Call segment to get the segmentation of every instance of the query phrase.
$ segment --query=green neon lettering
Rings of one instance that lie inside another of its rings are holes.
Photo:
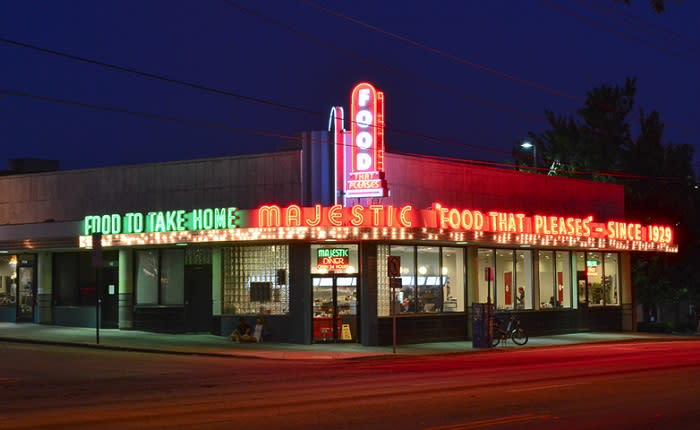
[[[233,207],[229,207],[228,209],[227,207],[227,221],[225,229],[226,228],[230,229],[232,228],[236,228],[237,218],[237,208]]]
[[[213,210],[208,208],[203,210],[203,229],[207,230],[212,229],[214,222],[214,215]]]
[[[165,215],[161,212],[157,212],[155,215],[155,226],[153,232],[165,232],[166,230],[166,220]]]
[[[183,231],[187,230],[187,215],[185,211],[183,210],[178,210],[176,213],[176,231]]]
[[[177,211],[167,211],[165,214],[165,218],[166,222],[165,231],[175,231],[177,230],[176,223]]]
[[[144,227],[143,214],[141,213],[134,213],[133,222],[133,230],[131,230],[135,233],[141,233],[144,231]]]
[[[192,211],[190,230],[202,230],[202,210],[200,209],[196,209]]]

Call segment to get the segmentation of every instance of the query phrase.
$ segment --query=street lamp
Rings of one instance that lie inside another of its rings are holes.
[[[525,149],[529,149],[532,148],[533,152],[533,165],[537,170],[537,162],[536,145],[535,145],[528,140],[526,140],[522,142],[520,146]]]

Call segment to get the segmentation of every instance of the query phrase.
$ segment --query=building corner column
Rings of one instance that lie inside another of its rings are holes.
[[[130,249],[119,249],[119,276],[118,281],[119,285],[118,308],[118,325],[119,329],[133,329],[133,307],[134,303],[133,294],[133,251]]]
[[[636,331],[636,322],[633,290],[631,270],[631,254],[627,252],[620,253],[621,260],[620,264],[621,276],[620,294],[621,302],[620,304],[622,313],[621,318],[621,327],[623,331]]]
[[[52,265],[52,254],[49,252],[40,252],[38,255],[38,271],[37,294],[34,316],[34,322],[40,324],[52,324],[52,274],[53,270]]]

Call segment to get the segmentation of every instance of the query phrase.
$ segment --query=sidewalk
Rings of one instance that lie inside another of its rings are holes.
[[[100,329],[100,341],[97,345],[96,332],[95,328],[69,327],[23,323],[0,323],[0,341],[36,343],[109,349],[114,350],[234,357],[277,359],[353,359],[389,356],[393,355],[392,346],[364,346],[357,344],[319,344],[305,345],[281,343],[237,344],[224,337],[207,334],[165,334],[130,330]],[[589,332],[529,338],[528,344],[522,347],[513,345],[500,346],[495,349],[513,349],[554,346],[587,343],[653,340],[663,339],[668,340],[693,338],[700,340],[700,336],[640,333],[593,333]],[[488,351],[489,349],[473,348],[471,341],[455,341],[405,345],[397,345],[397,354],[402,356],[478,352]]]

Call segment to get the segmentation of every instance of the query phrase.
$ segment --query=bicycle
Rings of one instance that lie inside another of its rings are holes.
[[[525,345],[528,341],[528,337],[524,329],[520,325],[520,320],[511,314],[505,330],[502,326],[502,321],[499,319],[494,319],[493,324],[492,348],[496,346],[501,342],[506,342],[509,338],[517,345]]]

